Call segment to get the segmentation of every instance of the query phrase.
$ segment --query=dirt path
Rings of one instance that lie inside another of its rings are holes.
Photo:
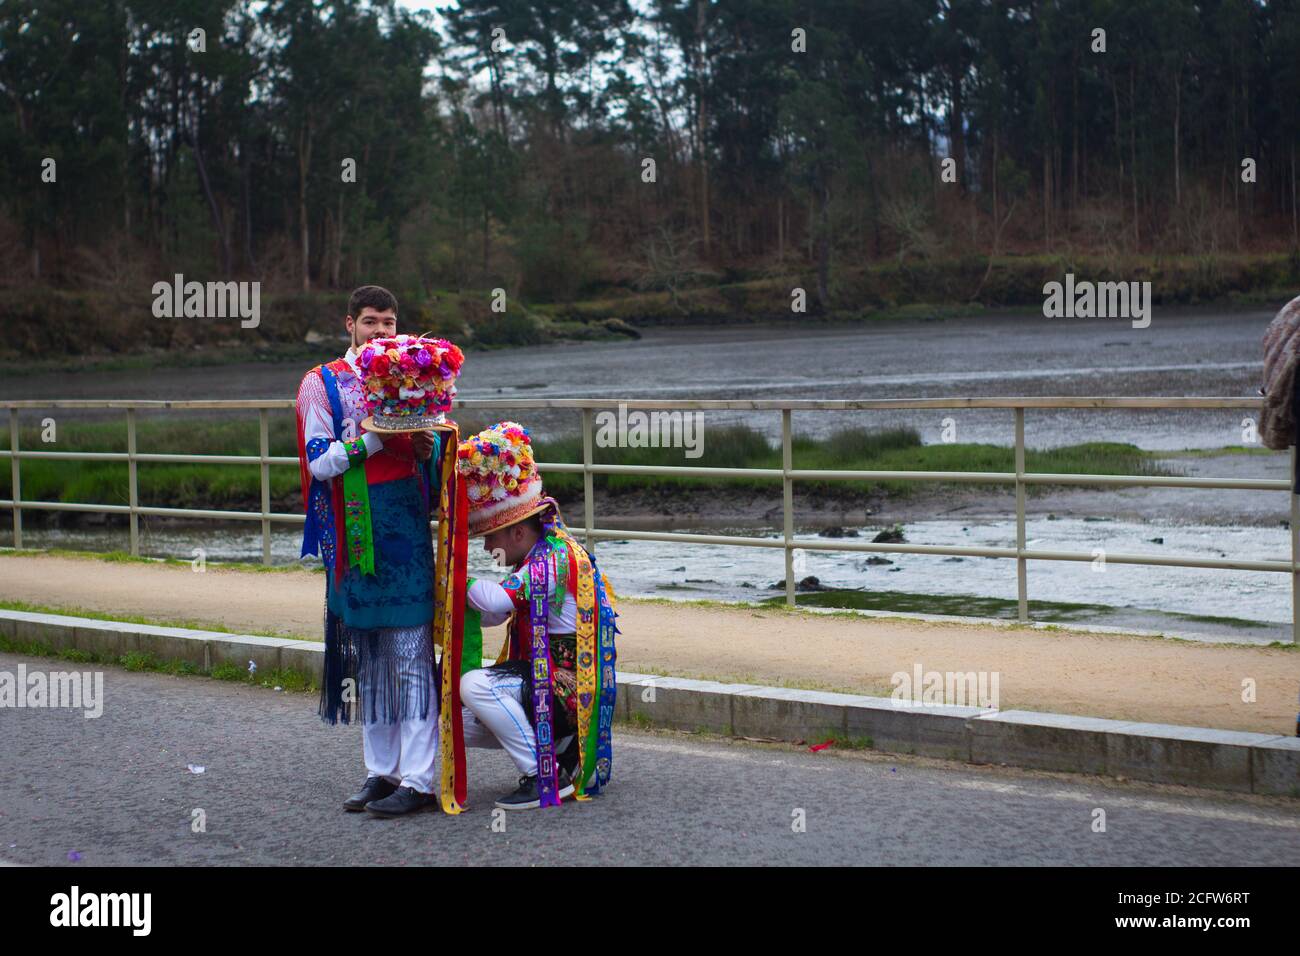
[[[888,696],[892,673],[922,671],[998,672],[1001,707],[1293,735],[1300,678],[1300,652],[1285,649],[1228,647],[1124,636],[858,617],[831,617],[763,608],[678,606],[625,600],[620,609],[619,667],[630,671],[803,687]],[[303,571],[262,573],[209,567],[203,574],[182,566],[0,554],[0,600],[211,625],[247,632],[271,632],[319,639],[324,583],[321,575]],[[1242,702],[1243,681],[1255,681],[1256,702]]]

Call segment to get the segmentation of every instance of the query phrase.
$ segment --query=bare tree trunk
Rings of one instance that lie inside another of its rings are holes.
[[[504,142],[508,142],[507,135],[501,77],[497,59],[493,52],[489,48],[489,70],[493,107],[497,123],[498,131]]]
[[[711,245],[709,185],[709,176],[706,135],[707,127],[707,102],[703,79],[704,67],[703,51],[705,46],[707,0],[697,0],[696,36],[698,53],[696,74],[699,84],[697,118],[697,146],[700,165],[701,205],[700,210],[703,248],[706,255],[709,253]]]
[[[241,148],[241,158],[243,166],[242,187],[244,231],[245,261],[246,267],[256,273],[257,267],[253,249],[253,233],[251,207],[251,189],[250,185],[251,167],[244,148]]]
[[[828,177],[824,173],[819,194],[820,203],[817,246],[818,246],[818,298],[823,311],[830,311],[829,287],[829,249],[830,245],[829,224],[830,185]]]
[[[300,228],[301,280],[301,288],[304,293],[310,291],[310,234],[307,210],[307,176],[310,164],[311,134],[309,116],[300,127],[298,149],[299,181],[298,211]]]
[[[1175,214],[1174,218],[1176,239],[1181,245],[1181,186],[1180,153],[1181,91],[1181,63],[1179,70],[1175,77],[1175,110],[1173,132],[1173,140],[1175,192]]]
[[[1130,157],[1132,170],[1131,175],[1134,219],[1133,224],[1135,251],[1140,244],[1140,232],[1138,190],[1138,181],[1136,159],[1136,112],[1135,89],[1135,66],[1130,64]]]
[[[1116,78],[1112,72],[1110,76],[1113,101],[1115,136],[1115,145],[1116,157],[1119,163],[1119,177],[1117,185],[1117,193],[1122,195],[1124,183],[1124,170],[1122,140],[1120,125],[1120,110]]]
[[[341,285],[342,252],[344,233],[344,191],[340,189],[338,200],[338,207],[334,239],[334,251],[331,274],[331,287],[338,289]]]
[[[215,197],[212,192],[209,179],[196,134],[191,134],[191,149],[196,161],[204,193],[208,203],[215,230],[220,237],[222,256],[223,275],[229,276],[232,269],[232,256],[228,236]]]
[[[1297,218],[1297,179],[1296,152],[1294,140],[1291,145],[1292,210],[1293,226],[1293,243],[1296,247],[1300,247],[1300,225]]]
[[[1180,142],[1181,94],[1181,69],[1175,79],[1175,111],[1173,137],[1174,156],[1175,200],[1176,209],[1181,207]]]
[[[966,156],[966,147],[964,133],[964,109],[961,78],[958,65],[950,67],[949,86],[948,132],[952,156],[955,162],[958,186],[960,195],[966,196],[966,178],[965,174]]]
[[[358,240],[364,238],[364,211],[367,199],[367,175],[370,167],[371,141],[367,140],[363,150],[362,167],[366,172],[361,175],[357,184],[360,188],[361,195],[358,205],[359,210],[358,225]],[[353,267],[353,277],[360,276],[362,272],[362,255],[363,243],[359,241],[354,244]]]
[[[1052,190],[1051,175],[1050,149],[1044,147],[1043,156],[1043,183],[1042,187],[1043,199],[1042,213],[1043,217],[1043,234],[1045,247],[1051,244],[1051,229],[1050,214]]]
[[[784,262],[785,233],[784,226],[784,207],[783,196],[778,195],[777,200],[777,220],[778,254],[778,262]],[[1293,149],[1293,175],[1294,173],[1294,147]]]
[[[1079,178],[1080,150],[1078,126],[1079,107],[1078,55],[1076,51],[1074,59],[1075,64],[1072,95],[1071,132],[1072,147],[1071,154],[1071,191],[1070,210],[1071,222],[1073,222],[1074,213],[1079,201]]]
[[[997,233],[996,228],[998,222],[999,210],[998,183],[999,141],[999,128],[995,126],[993,132],[993,140],[992,144],[993,156],[991,175],[991,185],[993,216],[993,220],[995,228],[994,247],[994,254],[996,254]]]
[[[1238,128],[1237,119],[1237,107],[1236,84],[1234,79],[1233,86],[1233,94],[1231,98],[1232,108],[1232,147],[1231,151],[1232,163],[1236,164],[1237,168],[1232,175],[1235,243],[1235,247],[1240,251],[1240,190],[1241,184],[1240,166],[1241,152],[1238,146],[1237,132]]]
[[[810,262],[814,260],[814,244],[816,232],[815,220],[816,212],[814,201],[810,198],[808,206],[807,247],[807,258]]]

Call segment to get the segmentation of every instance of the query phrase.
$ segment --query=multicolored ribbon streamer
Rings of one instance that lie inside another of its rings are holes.
[[[617,633],[615,597],[612,587],[600,571],[594,558],[572,536],[556,511],[546,522],[548,539],[560,541],[576,559],[577,649],[576,674],[578,697],[577,705],[578,738],[581,743],[579,768],[575,782],[575,795],[580,801],[597,794],[609,781],[612,770],[612,723],[617,691],[615,637]]]
[[[441,469],[441,488],[435,575],[435,641],[442,645],[441,680],[441,707],[439,717],[440,754],[440,798],[444,812],[457,815],[465,809],[467,794],[462,708],[459,687],[464,664],[481,665],[481,638],[477,659],[463,653],[467,621],[465,595],[467,589],[468,525],[468,500],[465,484],[455,472],[455,460],[458,434],[453,428],[444,445]]]
[[[596,597],[590,556],[581,548],[574,550],[578,567],[576,587],[576,639],[577,729],[581,755],[591,755],[592,759],[584,761],[579,767],[575,787],[575,795],[578,800],[586,800],[586,783],[594,769],[594,749],[592,714],[599,692],[599,668],[595,666],[597,650],[596,615]]]
[[[345,517],[345,545],[347,550],[349,567],[358,567],[362,574],[375,574],[372,524],[367,477],[364,464],[368,452],[362,439],[355,439],[344,443],[349,459],[349,468],[343,475],[343,486]]]
[[[600,605],[599,641],[601,657],[599,671],[599,708],[595,759],[596,783],[591,792],[596,793],[609,782],[612,771],[612,726],[617,690],[615,674],[616,655],[615,636],[618,630],[615,621],[617,616],[612,589],[592,558],[597,593]]]
[[[527,560],[529,577],[529,621],[531,633],[532,696],[536,738],[539,807],[558,805],[558,769],[555,757],[553,729],[553,698],[548,619],[549,565],[553,550],[549,540],[543,539],[534,547]]]

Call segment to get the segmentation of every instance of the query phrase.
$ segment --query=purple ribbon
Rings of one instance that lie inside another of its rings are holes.
[[[552,713],[552,683],[548,621],[549,561],[551,550],[548,540],[544,539],[536,545],[529,558],[529,587],[532,677],[532,699],[535,724],[539,803],[541,807],[559,805],[558,790],[558,770],[554,747]]]

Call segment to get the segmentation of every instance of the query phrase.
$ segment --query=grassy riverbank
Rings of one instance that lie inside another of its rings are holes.
[[[795,468],[819,470],[903,470],[1005,472],[1014,471],[1013,449],[985,444],[922,444],[916,431],[847,429],[821,439],[796,436],[792,445]],[[146,506],[255,510],[260,507],[260,467],[255,465],[168,464],[138,463],[139,501]],[[596,448],[594,461],[608,464],[780,469],[781,453],[762,434],[744,425],[707,429],[700,458],[686,459],[682,448]],[[127,463],[36,459],[22,461],[22,497],[29,500],[113,504],[129,502]],[[256,421],[188,418],[152,421],[143,416],[138,425],[137,448],[140,453],[256,455],[259,444]],[[1027,470],[1052,473],[1171,474],[1155,455],[1128,444],[1092,442],[1052,450],[1027,452]],[[609,494],[659,492],[668,498],[779,492],[780,482],[761,478],[723,478],[664,475],[596,475],[594,487]],[[58,424],[52,442],[43,442],[40,428],[25,427],[19,441],[22,448],[45,451],[126,452],[127,443],[125,422]],[[800,481],[799,490],[839,499],[869,494],[906,495],[921,487],[917,482]],[[298,468],[273,466],[270,471],[273,510],[298,510]],[[577,435],[537,443],[537,454],[544,463],[581,463],[582,443]],[[277,413],[270,423],[270,455],[296,458],[296,439],[291,418]],[[581,497],[582,475],[553,473],[546,476],[548,490],[564,501]],[[12,497],[10,469],[0,470],[0,497]]]
[[[1093,281],[1148,281],[1156,308],[1213,303],[1281,306],[1300,286],[1300,254],[1263,253],[1250,255],[1116,256],[1055,255],[982,257],[877,262],[843,267],[833,273],[826,306],[815,302],[816,276],[795,266],[782,274],[734,271],[722,279],[683,285],[673,293],[640,291],[625,283],[591,287],[571,301],[526,301],[516,296],[506,299],[506,312],[493,311],[493,290],[396,291],[402,330],[446,335],[468,350],[516,347],[559,341],[637,337],[637,327],[778,322],[799,325],[908,319],[937,320],[976,315],[992,309],[1041,315],[1044,284],[1070,274]],[[277,360],[312,361],[334,356],[341,335],[347,290],[290,293],[264,290],[258,326],[242,329],[238,319],[156,319],[151,300],[134,285],[119,290],[0,289],[0,318],[11,332],[0,343],[0,358],[21,358],[20,373],[134,367],[142,356],[149,365],[187,365]],[[792,313],[792,289],[808,292],[807,311]]]
[[[830,309],[822,310],[812,304],[815,277],[811,273],[744,278],[740,281],[679,289],[675,299],[667,292],[629,295],[619,294],[570,304],[538,306],[540,313],[569,321],[587,321],[612,316],[636,326],[661,324],[730,323],[791,317],[791,289],[798,287],[809,291],[809,311],[821,319],[867,319],[905,316],[938,318],[989,308],[1033,307],[1036,315],[1043,304],[1043,284],[1061,280],[1067,272],[1092,281],[1150,281],[1153,304],[1160,307],[1230,301],[1286,302],[1300,283],[1300,255],[1277,253],[1252,255],[1112,256],[1065,255],[1005,256],[991,262],[985,257],[878,262],[837,271],[832,278]]]

